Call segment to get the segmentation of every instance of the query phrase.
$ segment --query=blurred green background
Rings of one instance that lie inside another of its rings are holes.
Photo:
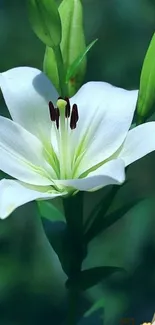
[[[135,318],[135,324],[139,324],[144,321],[150,321],[155,311],[155,152],[137,162],[128,169],[127,176],[129,183],[121,188],[114,203],[114,207],[120,206],[134,198],[146,198],[146,199],[114,225],[92,242],[89,248],[89,254],[84,264],[84,268],[100,265],[110,265],[123,267],[129,272],[126,277],[114,277],[87,292],[81,302],[81,308],[88,308],[89,304],[93,303],[99,299],[103,299],[103,307],[100,312],[84,318],[80,323],[81,325],[92,324],[103,324],[107,325],[120,324],[122,318]],[[55,229],[49,222],[44,220],[43,225],[34,202],[18,209],[11,217],[4,221],[0,221],[0,325],[31,325],[64,324],[66,309],[66,293],[64,285],[66,277],[62,270],[58,259],[49,243]],[[84,22],[87,45],[96,38],[100,39],[88,55],[88,67],[85,81],[94,80],[107,81],[115,85],[131,89],[138,88],[140,73],[144,56],[155,28],[155,2],[151,0],[83,0],[84,12]],[[44,53],[44,47],[31,30],[28,20],[26,6],[26,0],[0,0],[0,71],[4,71],[16,66],[28,65],[42,69],[42,65]],[[93,205],[105,192],[101,191],[93,194],[85,194],[85,209],[87,213],[90,208],[90,201]],[[8,112],[1,97],[0,113],[5,116]]]

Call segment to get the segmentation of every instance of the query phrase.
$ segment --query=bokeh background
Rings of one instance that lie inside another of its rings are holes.
[[[123,324],[122,318],[134,318],[137,325],[145,321],[151,321],[155,308],[155,152],[135,163],[128,169],[127,176],[129,182],[121,188],[115,200],[113,209],[136,198],[145,198],[119,221],[91,243],[89,247],[89,254],[84,264],[85,268],[92,266],[107,265],[120,266],[126,269],[128,273],[126,277],[113,277],[90,290],[82,297],[80,309],[87,309],[93,303],[100,300],[101,309],[90,316],[83,318],[79,324],[83,325],[94,324],[102,324],[109,325]],[[66,309],[66,293],[64,284],[66,277],[62,270],[58,259],[50,245],[55,228],[48,221],[40,219],[36,205],[32,203],[20,208],[5,221],[0,221],[0,325],[33,325],[64,324]],[[155,28],[155,1],[149,0],[83,0],[84,12],[84,22],[87,45],[96,38],[100,39],[88,55],[88,66],[85,81],[94,80],[107,81],[115,85],[131,89],[138,88],[141,69],[144,57]],[[4,71],[13,67],[28,65],[42,69],[42,65],[45,48],[32,32],[28,19],[26,5],[26,0],[0,0],[0,71]],[[85,208],[86,212],[101,196],[104,192],[99,192],[85,196]],[[1,97],[0,108],[0,114],[7,116],[7,110]]]

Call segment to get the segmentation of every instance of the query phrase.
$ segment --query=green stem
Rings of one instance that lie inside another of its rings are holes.
[[[72,234],[73,232],[76,237],[80,237],[79,240],[80,242],[83,235],[83,192],[81,191],[76,194],[68,198],[66,198],[63,200],[63,204],[64,208],[65,216],[67,223],[69,229]]]
[[[76,275],[77,277],[81,271],[82,262],[84,257],[83,236],[83,193],[79,191],[79,193],[63,200],[64,210],[67,224],[68,232],[68,236],[70,244],[71,253],[70,254],[70,264],[69,279],[74,278],[76,279]],[[70,286],[68,289],[68,312],[67,325],[77,325],[77,308],[79,292],[78,288]]]
[[[78,292],[73,290],[74,289],[69,289],[68,292],[68,307],[69,305],[68,312],[67,325],[76,325],[77,323],[77,313],[78,297]]]
[[[58,46],[53,49],[54,51],[57,64],[57,67],[59,79],[59,86],[62,98],[63,96],[63,99],[66,95],[67,97],[67,87],[65,81],[65,71],[64,66],[63,59],[61,51],[60,46]]]

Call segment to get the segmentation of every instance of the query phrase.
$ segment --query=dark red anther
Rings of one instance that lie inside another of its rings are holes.
[[[65,100],[67,103],[65,110],[65,117],[68,118],[70,117],[70,110],[71,110],[69,98],[67,97],[65,97]]]
[[[73,110],[75,115],[75,118],[76,124],[79,119],[78,109],[77,104],[74,104],[72,110]]]
[[[76,119],[75,110],[72,109],[70,121],[70,127],[72,130],[76,128]]]
[[[53,104],[50,100],[49,105],[49,109],[51,121],[55,121],[56,119],[56,112]]]
[[[55,118],[56,122],[56,126],[58,130],[59,128],[59,121],[60,113],[58,108],[55,109],[56,115],[56,120]]]

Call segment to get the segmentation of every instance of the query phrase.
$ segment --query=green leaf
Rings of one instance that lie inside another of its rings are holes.
[[[62,33],[61,35],[61,22],[58,10],[56,4],[54,0],[28,0],[28,9],[30,22],[33,30],[39,39],[46,45],[53,47],[60,45]]]
[[[85,235],[85,240],[87,244],[90,241],[100,233],[112,225],[116,222],[121,218],[130,210],[142,200],[139,199],[127,204],[113,212],[109,214],[105,217],[104,216],[101,209],[98,214],[91,226],[90,228]]]
[[[62,26],[62,34],[61,49],[65,68],[66,72],[68,69],[77,58],[80,54],[84,52],[86,48],[83,24],[83,8],[80,0],[63,0],[60,5],[59,10]],[[85,74],[86,68],[86,55],[80,63],[76,72],[76,74],[73,78],[69,80],[68,87],[69,97],[75,94],[81,85]]]
[[[143,200],[137,204],[122,218],[111,227],[97,237],[96,236],[95,242],[89,245],[91,249],[91,254],[88,254],[87,259],[85,262],[85,267],[89,268],[93,265],[111,265],[120,266],[128,270],[133,270],[139,258],[142,247],[145,247],[147,239],[152,237],[152,233],[151,226],[154,219],[153,214],[155,207],[155,202],[154,197]],[[133,187],[132,184],[130,188],[122,189],[124,193],[120,193],[120,194],[113,206],[120,204],[124,200],[131,200],[133,192],[132,191]],[[130,248],[132,244],[132,250]],[[121,275],[120,279],[123,277]]]
[[[88,317],[90,316],[95,312],[100,309],[103,309],[105,305],[105,298],[103,298],[94,303],[92,307],[84,314],[84,317]]]
[[[121,218],[134,207],[139,204],[140,200],[141,201],[143,200],[139,199],[131,203],[129,203],[119,209],[118,209],[115,211],[107,215],[103,222],[102,226],[102,230],[104,230],[111,226]]]
[[[105,266],[101,266],[103,267],[96,267],[86,270],[82,271],[74,277],[67,280],[66,285],[69,288],[73,288],[79,290],[84,291],[96,285],[103,280],[104,280],[111,275],[116,272],[125,271],[121,268],[117,267]]]
[[[111,205],[117,193],[120,188],[117,186],[113,186],[107,194],[101,200],[93,209],[87,219],[84,225],[84,233],[87,233],[93,231],[94,225],[102,223],[104,217]]]
[[[85,57],[89,51],[94,45],[97,41],[99,39],[96,39],[90,43],[86,48],[83,53],[80,54],[74,61],[68,69],[67,72],[66,79],[66,83],[68,83],[71,78],[75,77],[76,73],[78,72],[78,68],[82,61]]]
[[[57,221],[59,222],[54,222],[52,228],[50,232],[50,243],[52,246],[58,257],[61,264],[61,267],[68,277],[70,277],[72,273],[78,267],[79,263],[79,258],[82,258],[81,257],[78,252],[78,248],[76,240],[68,230],[68,228],[65,222],[63,222]]]
[[[44,201],[37,201],[38,206],[40,214],[41,214],[41,216],[53,222],[56,221],[64,221],[65,219],[62,213],[51,203]]]
[[[145,57],[142,69],[140,80],[140,86],[137,105],[137,121],[139,124],[145,121],[152,113],[152,107],[155,102],[155,34],[154,34],[151,41]]]

